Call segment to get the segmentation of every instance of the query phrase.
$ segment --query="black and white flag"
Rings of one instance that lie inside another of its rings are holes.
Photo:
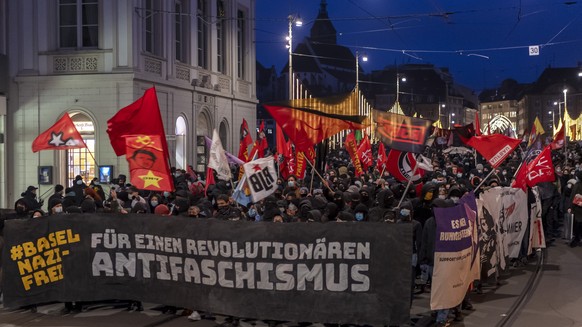
[[[244,164],[244,171],[252,194],[253,202],[257,202],[275,192],[277,188],[276,179],[277,181],[277,175],[274,164],[274,160],[272,156],[265,158],[261,158]]]

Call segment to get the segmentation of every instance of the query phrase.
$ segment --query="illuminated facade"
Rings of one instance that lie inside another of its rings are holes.
[[[212,130],[217,128],[227,151],[238,152],[239,127],[244,117],[254,127],[256,113],[254,23],[255,0],[0,0],[5,10],[0,10],[0,30],[6,39],[9,68],[8,101],[6,120],[6,155],[0,158],[8,173],[0,175],[0,206],[11,207],[28,185],[40,186],[39,194],[50,192],[56,183],[69,186],[72,178],[79,174],[87,181],[98,175],[98,166],[106,167],[109,178],[128,173],[126,159],[115,155],[106,132],[108,120],[119,110],[142,96],[145,90],[155,85],[169,146],[171,165],[185,169],[189,164],[202,171],[207,163],[202,138],[212,135]],[[68,151],[44,151],[32,153],[31,144],[35,137],[52,125],[65,113],[69,113],[86,141],[90,153],[84,149]],[[53,167],[50,182],[45,184],[47,178],[39,178],[39,167]],[[2,11],[7,13],[2,23]]]

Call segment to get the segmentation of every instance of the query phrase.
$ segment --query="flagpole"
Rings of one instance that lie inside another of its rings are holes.
[[[385,165],[384,163],[383,168],[379,177],[380,178],[382,178],[384,173],[386,169],[386,163]]]
[[[399,202],[397,208],[399,208],[404,200],[412,183],[412,178],[414,177],[419,165],[418,164],[418,159],[420,155],[421,154],[417,154],[415,159],[416,163],[414,168],[408,181],[407,185]]]
[[[55,188],[50,188],[44,192],[39,196],[39,200],[43,200],[41,199],[49,192]]]
[[[314,166],[306,156],[305,158],[306,162],[310,165],[313,171],[319,176],[323,183],[327,188],[329,190],[333,192],[333,191],[329,186],[326,181],[321,175],[315,168]]]
[[[313,185],[314,175],[315,173],[313,168],[312,167],[311,178],[309,193],[311,194],[312,193]]]
[[[473,191],[474,192],[476,192],[485,182],[490,176],[494,173],[495,169],[492,169],[491,171],[481,182]]]

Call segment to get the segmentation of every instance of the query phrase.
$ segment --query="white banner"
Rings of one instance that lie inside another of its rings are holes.
[[[480,231],[479,236],[480,255],[481,273],[488,277],[492,275],[496,272],[499,261],[497,254],[497,228],[496,223],[486,207],[485,209],[482,199],[477,199],[478,209],[478,215]]]
[[[503,257],[518,258],[527,227],[529,217],[527,208],[528,206],[527,196],[523,189],[506,187],[496,187],[484,192],[481,196],[485,206],[491,214],[493,218],[497,223],[498,231],[498,250],[500,261]],[[505,263],[503,263],[500,268],[505,269]]]
[[[208,167],[214,169],[217,173],[217,178],[223,180],[228,181],[232,179],[230,168],[226,155],[226,153],[222,145],[218,132],[214,128],[212,142],[210,147],[209,156]]]
[[[248,184],[252,194],[253,202],[257,202],[275,192],[277,188],[276,179],[277,181],[277,175],[274,164],[274,160],[272,156],[265,158],[261,158],[244,164],[244,169]]]
[[[529,234],[530,240],[528,250],[528,255],[532,253],[532,248],[546,248],[545,238],[541,215],[542,209],[541,201],[538,187],[536,186],[531,188],[533,195],[534,193],[535,201],[530,204],[530,223],[531,221],[530,236]]]

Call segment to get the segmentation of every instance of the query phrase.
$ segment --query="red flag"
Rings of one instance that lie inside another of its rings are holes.
[[[565,140],[564,133],[564,124],[562,123],[560,130],[554,136],[553,140],[550,145],[551,145],[551,149],[554,150],[562,148],[564,145]]]
[[[125,135],[126,147],[125,153],[129,166],[131,184],[142,190],[165,191],[173,191],[173,181],[167,159],[167,154],[163,152],[161,137],[157,135]]]
[[[207,167],[206,176],[205,192],[205,196],[207,196],[207,191],[210,185],[212,185],[216,184],[213,172],[213,169],[209,167]]]
[[[365,127],[362,123],[366,117],[362,116],[350,116],[324,113],[324,112],[309,109],[285,107],[281,106],[263,105],[284,131],[287,136],[293,141],[297,151],[304,151],[341,131],[349,129],[361,129]]]
[[[243,118],[243,120],[240,129],[240,136],[239,151],[238,158],[244,162],[248,162],[249,160],[248,146],[253,143],[252,142],[252,138],[250,134],[250,132],[247,121]]]
[[[524,162],[520,167],[515,176],[515,179],[511,185],[512,188],[520,188],[525,192],[527,189],[527,166]]]
[[[461,138],[464,143],[474,148],[490,163],[493,168],[497,168],[515,149],[521,142],[521,140],[512,138],[501,134],[474,136],[468,139]]]
[[[278,168],[283,178],[286,180],[289,174],[288,169],[288,161],[290,157],[290,150],[287,145],[287,142],[285,141],[285,137],[282,130],[278,124],[276,124],[276,149],[277,153],[276,158],[277,158]]]
[[[37,152],[41,150],[60,150],[78,148],[85,148],[86,145],[80,134],[74,124],[68,113],[66,113],[51,127],[36,137],[32,144],[32,151]]]
[[[383,142],[380,142],[380,144],[378,150],[377,168],[380,173],[381,173],[386,169],[387,165],[387,156],[385,148]]]
[[[369,167],[373,166],[373,162],[372,149],[367,133],[362,140],[358,148],[358,155],[364,171],[367,171]]]
[[[111,144],[117,156],[125,154],[126,149],[124,136],[129,135],[140,135],[159,136],[164,154],[169,155],[162,118],[159,107],[156,92],[154,87],[145,91],[143,96],[131,104],[123,108],[107,121],[108,125],[107,132],[109,136]],[[158,158],[165,160],[167,158]]]
[[[298,151],[296,157],[296,170],[295,174],[297,178],[302,179],[304,178],[307,164],[306,159],[306,155],[304,152]]]
[[[475,132],[476,136],[480,136],[482,135],[481,130],[479,116],[479,112],[476,112],[475,115]]]
[[[415,156],[413,153],[398,151],[400,150],[391,149],[388,155],[387,160],[387,167],[388,171],[393,177],[402,182],[407,182],[410,178],[414,182],[420,180],[424,174],[424,170],[418,168],[413,177],[412,174],[417,163]]]
[[[259,132],[252,149],[251,148],[250,158],[254,160],[254,159],[258,158],[263,158],[264,156],[264,152],[268,147],[268,146],[264,129],[264,121],[262,121],[260,125]],[[256,158],[255,158],[255,154],[256,154]]]
[[[355,175],[356,177],[360,176],[364,173],[361,162],[360,162],[357,149],[355,137],[354,133],[353,132],[349,134],[346,137],[344,144],[346,149],[350,155],[355,169]]]
[[[554,166],[552,162],[551,155],[551,146],[546,146],[542,152],[531,162],[527,166],[527,186],[532,187],[539,183],[544,182],[551,182],[555,180],[554,170]]]

